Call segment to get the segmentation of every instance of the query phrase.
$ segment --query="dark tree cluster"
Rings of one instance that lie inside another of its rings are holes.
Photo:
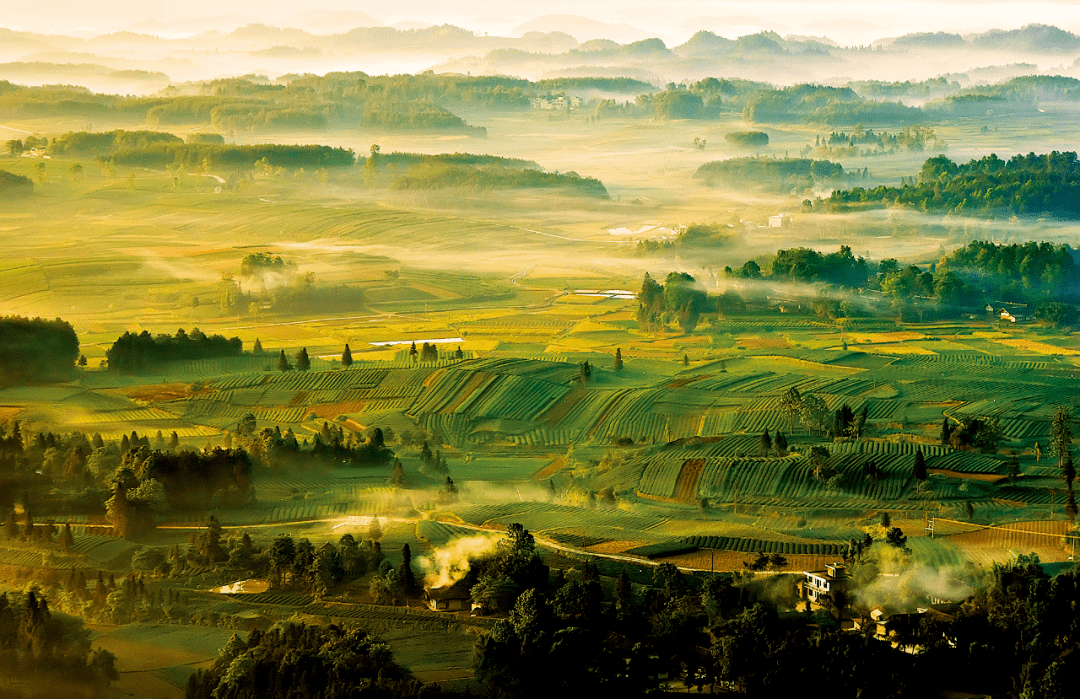
[[[868,266],[864,258],[854,256],[850,247],[845,245],[837,253],[822,254],[810,248],[796,248],[778,251],[770,267],[770,273],[776,277],[805,282],[814,281],[822,281],[846,287],[857,288],[865,286],[869,275]]]
[[[998,446],[1005,438],[997,418],[986,418],[972,417],[960,422],[959,426],[952,427],[949,432],[949,443],[953,448],[967,450],[974,450],[989,454],[997,453]]]
[[[347,628],[334,625],[322,626],[287,623],[265,632],[255,631],[245,640],[234,634],[210,669],[196,671],[190,678],[185,695],[185,699],[220,699],[224,697],[259,697],[263,699],[409,699],[420,696],[437,698],[444,695],[438,687],[422,685],[405,672],[393,659],[389,647],[359,628]]]
[[[251,253],[244,257],[240,266],[240,276],[251,277],[267,273],[280,274],[293,273],[297,267],[295,263],[265,252]]]
[[[869,100],[861,97],[851,88],[804,84],[799,84],[776,90],[762,90],[747,100],[743,109],[743,118],[749,123],[849,123],[910,124],[924,121],[927,115],[919,108],[905,106],[896,102]]]
[[[392,182],[391,188],[401,190],[426,190],[448,188],[461,188],[479,191],[510,189],[548,189],[604,199],[608,199],[608,192],[600,180],[590,177],[583,177],[573,172],[562,173],[537,170],[488,166],[463,166],[421,163]]]
[[[58,318],[51,321],[40,318],[31,319],[17,316],[0,317],[0,385],[45,381],[67,380],[71,378],[79,352],[79,341],[76,333],[69,323]]]
[[[98,156],[100,160],[122,166],[164,168],[175,165],[196,168],[208,163],[215,167],[230,169],[250,169],[255,162],[265,159],[267,163],[275,167],[300,168],[351,167],[356,163],[353,150],[315,145],[283,145],[275,144],[253,145],[230,145],[190,144],[170,142],[150,144],[140,148],[121,150],[109,155]]]
[[[110,682],[119,678],[113,654],[103,650],[91,651],[88,633],[77,619],[52,612],[45,597],[34,589],[23,595],[0,594],[0,670],[4,676],[4,696],[14,698],[47,696],[52,693],[57,696],[102,697],[106,695]]]
[[[769,145],[769,138],[767,133],[760,131],[741,131],[739,132],[732,132],[725,135],[725,141],[737,147],[747,148],[752,147],[764,147]]]
[[[111,495],[105,504],[110,523],[121,536],[131,536],[152,528],[157,515],[168,509],[181,510],[203,510],[212,504],[235,507],[247,504],[251,497],[251,459],[244,449],[215,449],[204,452],[183,451],[170,453],[139,447],[124,454],[110,484]]]
[[[710,162],[699,167],[693,177],[710,186],[721,186],[739,187],[754,186],[786,191],[796,189],[800,191],[827,182],[835,182],[851,177],[840,164],[825,160],[814,160],[802,158],[779,158],[761,156],[734,158]]]
[[[32,195],[34,190],[34,186],[33,182],[30,178],[4,170],[0,170],[0,201],[20,198]]]
[[[241,356],[243,342],[237,337],[227,339],[221,335],[206,335],[196,328],[189,334],[181,327],[174,336],[162,334],[153,337],[147,330],[138,334],[127,332],[116,340],[106,353],[109,370],[124,373],[138,373],[160,367],[168,362]]]
[[[293,268],[287,260],[281,268],[289,278],[287,283],[246,293],[234,279],[223,279],[219,289],[219,301],[222,311],[229,313],[253,314],[268,310],[275,313],[290,314],[320,313],[356,310],[364,304],[364,289],[346,285],[316,286],[314,273],[292,274]]]
[[[305,538],[295,541],[288,535],[280,535],[265,549],[256,549],[248,542],[249,552],[237,553],[236,548],[229,556],[230,566],[235,568],[234,559],[245,558],[250,562],[246,567],[266,575],[272,588],[298,591],[314,595],[322,600],[335,585],[351,582],[361,577],[370,569],[376,569],[384,557],[378,540],[369,539],[358,542],[351,534],[344,534],[336,547],[330,542],[317,548]]]
[[[672,272],[667,275],[664,285],[660,285],[646,272],[638,297],[639,305],[637,320],[643,327],[653,330],[661,329],[672,320],[676,322],[684,332],[691,332],[696,328],[702,314],[709,310],[709,301],[706,291],[697,284],[692,276],[686,273]]]
[[[871,189],[856,187],[850,190],[834,191],[828,202],[836,208],[842,209],[851,205],[868,203],[906,205],[926,211],[944,211],[958,213],[1052,215],[1067,219],[1080,219],[1080,165],[1075,151],[1054,153],[1017,155],[1005,161],[992,154],[959,166],[944,155],[928,159],[920,172],[918,184],[906,184],[901,188],[881,186]]]
[[[801,153],[801,157],[833,158],[869,157],[894,154],[898,152],[922,152],[928,148],[943,150],[946,144],[939,139],[932,128],[919,126],[904,127],[899,133],[876,132],[872,129],[866,129],[859,123],[851,133],[834,131],[827,136],[816,136],[814,146],[807,145]]]
[[[952,252],[941,260],[939,267],[950,270],[990,293],[1015,299],[1049,299],[1075,302],[1080,300],[1080,268],[1076,263],[1076,251],[1067,245],[1057,245],[1046,242],[1028,242],[1020,244],[998,244],[988,241],[974,241]]]
[[[366,438],[345,430],[339,425],[332,426],[325,422],[310,444],[302,444],[289,428],[283,433],[279,426],[258,430],[254,416],[249,413],[238,424],[234,434],[254,460],[271,469],[275,470],[285,467],[310,465],[313,461],[329,465],[371,466],[385,466],[394,458],[394,452],[385,445],[385,437],[382,429],[377,427]]]
[[[102,155],[115,153],[119,151],[139,150],[157,144],[182,143],[182,139],[170,133],[154,131],[136,131],[115,130],[107,132],[69,132],[53,139],[50,148],[50,154],[71,156],[80,155]]]

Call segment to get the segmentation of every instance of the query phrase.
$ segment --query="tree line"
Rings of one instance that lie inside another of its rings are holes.
[[[803,190],[817,184],[842,180],[855,176],[845,172],[842,165],[825,160],[814,160],[802,158],[776,158],[767,156],[733,158],[701,164],[693,177],[710,186],[745,186],[749,183],[755,186],[786,190],[794,189]]]
[[[391,188],[401,190],[423,190],[447,188],[463,188],[481,191],[497,189],[546,189],[561,190],[570,193],[607,199],[608,193],[602,182],[594,178],[580,176],[575,173],[544,172],[536,169],[513,169],[497,167],[459,167],[447,165],[419,164],[394,181]]]
[[[30,178],[10,172],[6,170],[0,170],[0,201],[22,198],[33,194],[34,188],[33,182]]]
[[[858,187],[848,190],[835,190],[827,201],[834,210],[843,211],[861,205],[896,205],[913,207],[925,211],[944,211],[956,213],[983,214],[1052,215],[1067,219],[1080,219],[1080,165],[1075,151],[1063,152],[1054,151],[1048,154],[1015,155],[1006,162],[993,154],[959,165],[942,155],[926,160],[919,174],[918,183],[906,183],[901,187],[880,186],[869,189]]]
[[[207,335],[195,327],[189,334],[182,328],[174,335],[160,334],[153,336],[145,330],[140,333],[126,332],[116,340],[106,352],[109,371],[125,373],[138,373],[155,369],[169,362],[176,361],[205,359],[240,356],[242,352],[242,341],[237,337],[227,339],[221,335]]]
[[[87,633],[80,620],[61,614],[54,614],[45,598],[36,587],[23,594],[0,593],[0,668],[5,673],[4,694],[13,698],[46,696],[51,693],[101,698],[106,695],[110,682],[119,679],[113,654],[101,649],[91,651]]]
[[[702,314],[710,310],[710,302],[706,291],[695,280],[691,275],[683,272],[670,272],[662,286],[646,273],[637,297],[639,305],[636,317],[640,325],[646,329],[655,330],[663,328],[670,322],[676,322],[684,332],[691,332],[696,328]]]
[[[0,317],[0,385],[42,381],[68,380],[73,372],[79,353],[79,341],[76,332],[69,323],[58,318],[53,320],[15,316]]]
[[[142,147],[126,149],[97,156],[100,161],[126,166],[166,168],[171,166],[182,165],[187,168],[199,168],[208,164],[213,167],[233,169],[249,169],[257,161],[264,159],[272,166],[295,168],[352,167],[355,163],[355,155],[352,150],[339,147],[312,145],[292,145],[272,144],[250,145],[194,144],[168,142],[148,144]]]

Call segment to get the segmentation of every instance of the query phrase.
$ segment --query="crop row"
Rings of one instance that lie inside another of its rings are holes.
[[[285,591],[269,591],[258,593],[233,593],[226,596],[238,601],[252,604],[271,605],[295,607],[305,607],[312,604],[312,597],[298,593]]]
[[[453,513],[472,524],[507,524],[520,521],[527,529],[538,531],[571,527],[616,527],[627,530],[646,529],[665,523],[666,518],[631,514],[620,510],[608,509],[589,510],[563,505],[527,501],[497,505],[472,505],[456,508]]]
[[[509,442],[516,445],[539,446],[545,446],[566,445],[578,441],[578,436],[579,432],[572,432],[568,430],[551,430],[539,428],[522,434],[509,437]]]
[[[948,470],[964,473],[982,473],[1003,474],[1005,470],[1005,464],[998,459],[989,456],[967,451],[951,451],[927,458],[926,463],[928,468]]]
[[[681,541],[699,548],[754,553],[758,552],[792,555],[804,554],[813,555],[841,555],[843,548],[843,544],[825,543],[804,543],[769,541],[734,537],[697,535],[686,537]]]
[[[498,376],[482,395],[473,402],[469,411],[472,415],[498,417],[503,419],[532,420],[563,398],[571,390],[567,387],[513,375]]]

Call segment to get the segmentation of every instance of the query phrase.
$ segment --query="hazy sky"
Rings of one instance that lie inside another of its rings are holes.
[[[1032,22],[1052,24],[1080,33],[1080,0],[1059,0],[1051,2],[978,2],[971,0],[920,1],[916,0],[831,0],[827,2],[794,2],[790,0],[759,0],[755,2],[715,0],[541,0],[535,3],[512,3],[501,0],[308,0],[302,3],[291,0],[186,0],[182,2],[159,0],[0,0],[0,26],[47,32],[89,31],[94,33],[127,28],[148,19],[227,29],[254,21],[277,25],[302,23],[303,13],[313,14],[321,10],[360,10],[387,24],[414,21],[434,24],[451,23],[481,32],[510,35],[519,24],[546,14],[572,14],[600,21],[631,24],[674,45],[702,27],[730,37],[769,28],[782,33],[825,35],[843,43],[868,43],[874,39],[916,31],[978,32],[991,28],[1013,29]]]

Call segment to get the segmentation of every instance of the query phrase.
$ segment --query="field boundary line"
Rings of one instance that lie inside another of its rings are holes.
[[[1056,534],[1048,532],[1037,532],[1028,530],[1014,529],[999,525],[981,525],[938,517],[934,517],[935,521],[947,522],[976,527],[975,529],[954,534],[944,534],[945,537],[971,533],[987,529],[992,529],[1019,534],[1024,534],[1053,537],[1059,539],[1063,536],[1067,536],[1069,534]]]

